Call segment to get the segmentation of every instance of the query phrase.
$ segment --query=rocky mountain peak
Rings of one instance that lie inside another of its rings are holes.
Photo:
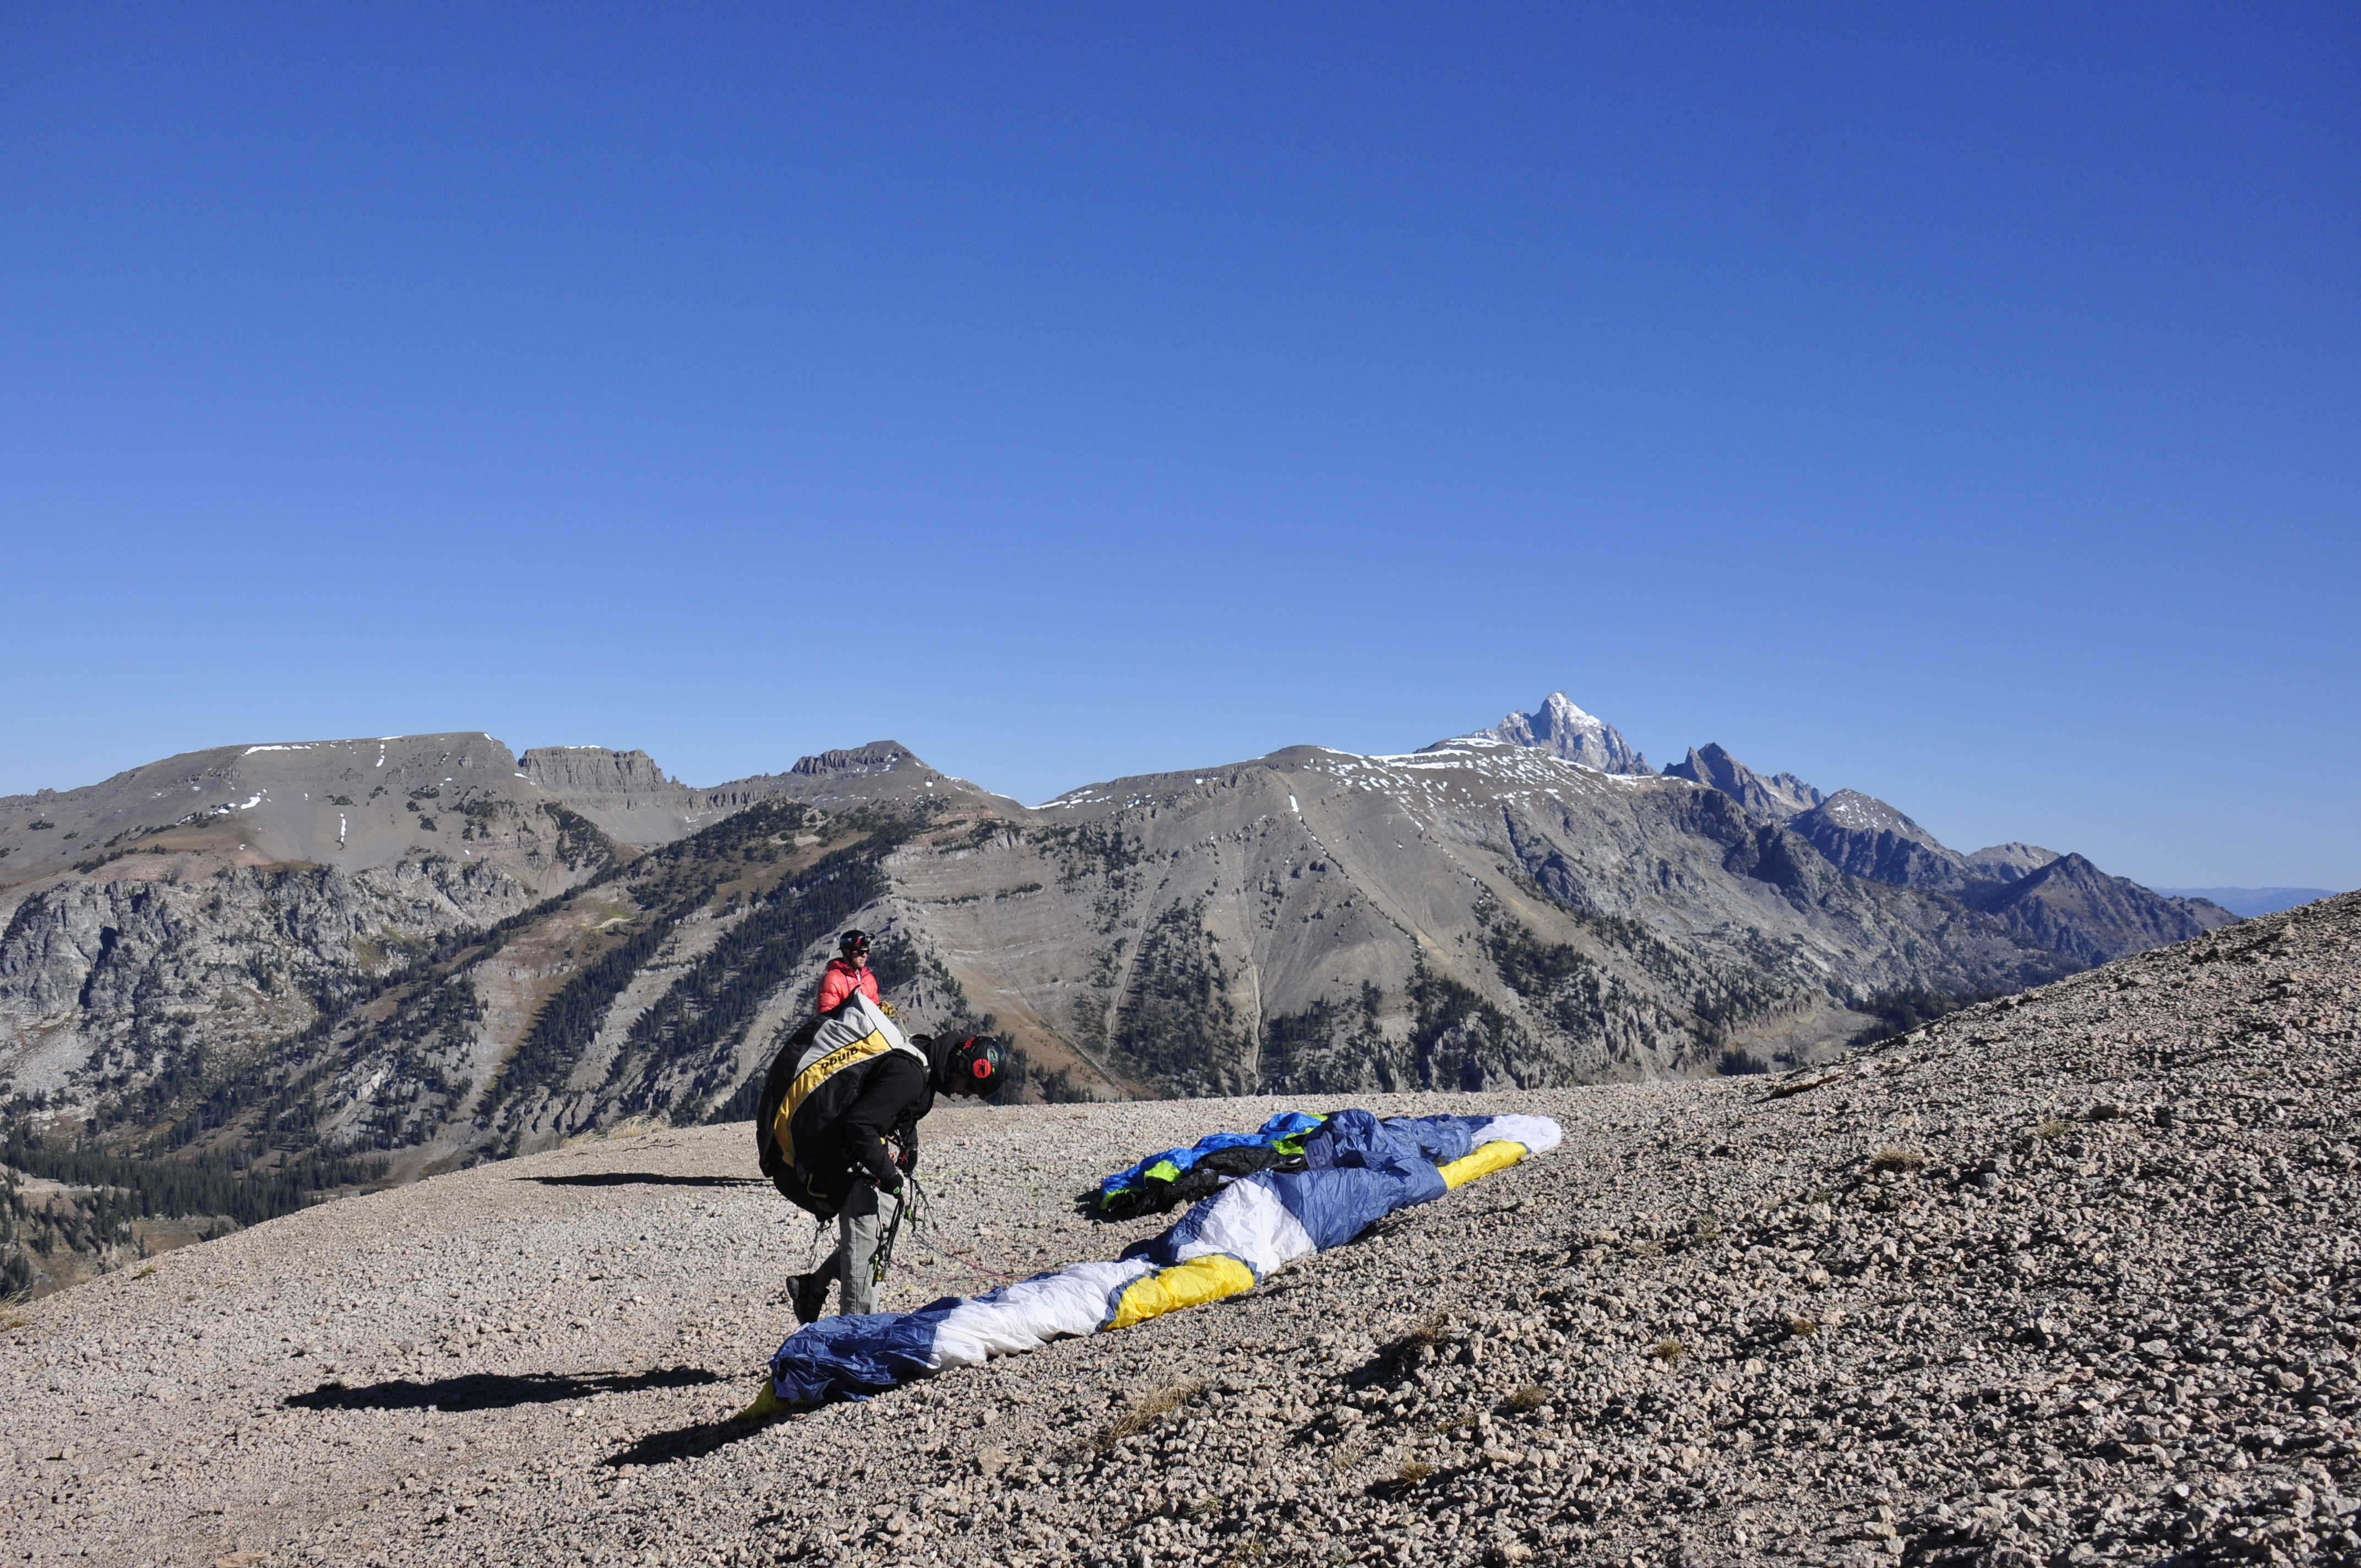
[[[1497,725],[1453,740],[1485,738],[1546,751],[1550,754],[1611,774],[1652,774],[1654,771],[1612,726],[1579,708],[1564,691],[1554,691],[1533,712],[1510,712]],[[1435,751],[1453,744],[1447,740],[1423,750]]]
[[[1678,777],[1719,790],[1739,801],[1752,815],[1778,822],[1819,806],[1829,797],[1792,772],[1765,776],[1754,773],[1716,742],[1700,749],[1691,749],[1685,759],[1664,770],[1666,776]]]
[[[2013,841],[1980,850],[1965,857],[1966,863],[1986,876],[2000,882],[2015,881],[2040,870],[2060,858],[2059,852],[2019,841]]]
[[[793,774],[809,776],[852,774],[866,775],[889,772],[900,765],[922,765],[917,756],[896,741],[879,739],[854,749],[833,750],[799,758],[790,771]]]
[[[1914,842],[1948,856],[1950,852],[1927,829],[1892,806],[1877,798],[1849,788],[1835,793],[1815,806],[1813,815],[1844,832],[1854,834],[1886,835]]]

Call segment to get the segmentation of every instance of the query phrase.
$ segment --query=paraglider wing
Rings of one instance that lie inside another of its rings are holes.
[[[972,1299],[948,1298],[910,1312],[834,1318],[802,1328],[772,1357],[770,1382],[747,1415],[881,1391],[946,1366],[980,1365],[992,1356],[1030,1351],[1053,1339],[1122,1328],[1249,1289],[1295,1259],[1348,1243],[1378,1220],[1558,1146],[1562,1133],[1554,1120],[1532,1116],[1381,1119],[1366,1111],[1346,1110],[1326,1117],[1276,1116],[1257,1135],[1215,1135],[1239,1141],[1166,1153],[1108,1179],[1112,1183],[1184,1152],[1192,1165],[1219,1150],[1298,1140],[1305,1169],[1265,1169],[1235,1178],[1157,1236],[1135,1245],[1116,1260],[1081,1262]],[[1279,1130],[1289,1117],[1307,1124]]]

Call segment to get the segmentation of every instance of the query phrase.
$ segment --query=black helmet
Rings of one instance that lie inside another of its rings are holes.
[[[1001,1086],[1004,1058],[1003,1048],[996,1041],[985,1036],[970,1036],[960,1043],[948,1055],[943,1065],[944,1087],[948,1091],[983,1098],[995,1092]]]
[[[840,938],[840,950],[848,955],[859,952],[866,952],[870,947],[870,939],[866,933],[856,927],[844,932]]]

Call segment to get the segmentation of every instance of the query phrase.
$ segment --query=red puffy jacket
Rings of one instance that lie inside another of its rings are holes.
[[[823,1015],[843,1003],[858,989],[873,1003],[881,1000],[874,972],[865,966],[856,970],[841,959],[830,959],[820,984],[816,1010]]]

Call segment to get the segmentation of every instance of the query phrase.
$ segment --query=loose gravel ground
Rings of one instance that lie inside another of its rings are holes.
[[[781,1286],[809,1256],[810,1227],[754,1178],[747,1128],[673,1130],[493,1165],[262,1225],[22,1308],[0,1341],[6,1404],[0,1559],[194,1563],[2359,1563],[2354,1350],[2361,1336],[2351,1203],[2361,1063],[2354,991],[2361,894],[2233,928],[1961,1015],[1832,1069],[1790,1076],[1372,1102],[1378,1111],[1543,1111],[1566,1124],[1562,1150],[1393,1219],[1235,1300],[762,1426],[731,1422],[792,1321]],[[1071,1194],[1140,1154],[1299,1102],[945,1111],[927,1126],[933,1250],[907,1246],[892,1306],[1120,1248],[1158,1222],[1102,1227],[1073,1214]]]

